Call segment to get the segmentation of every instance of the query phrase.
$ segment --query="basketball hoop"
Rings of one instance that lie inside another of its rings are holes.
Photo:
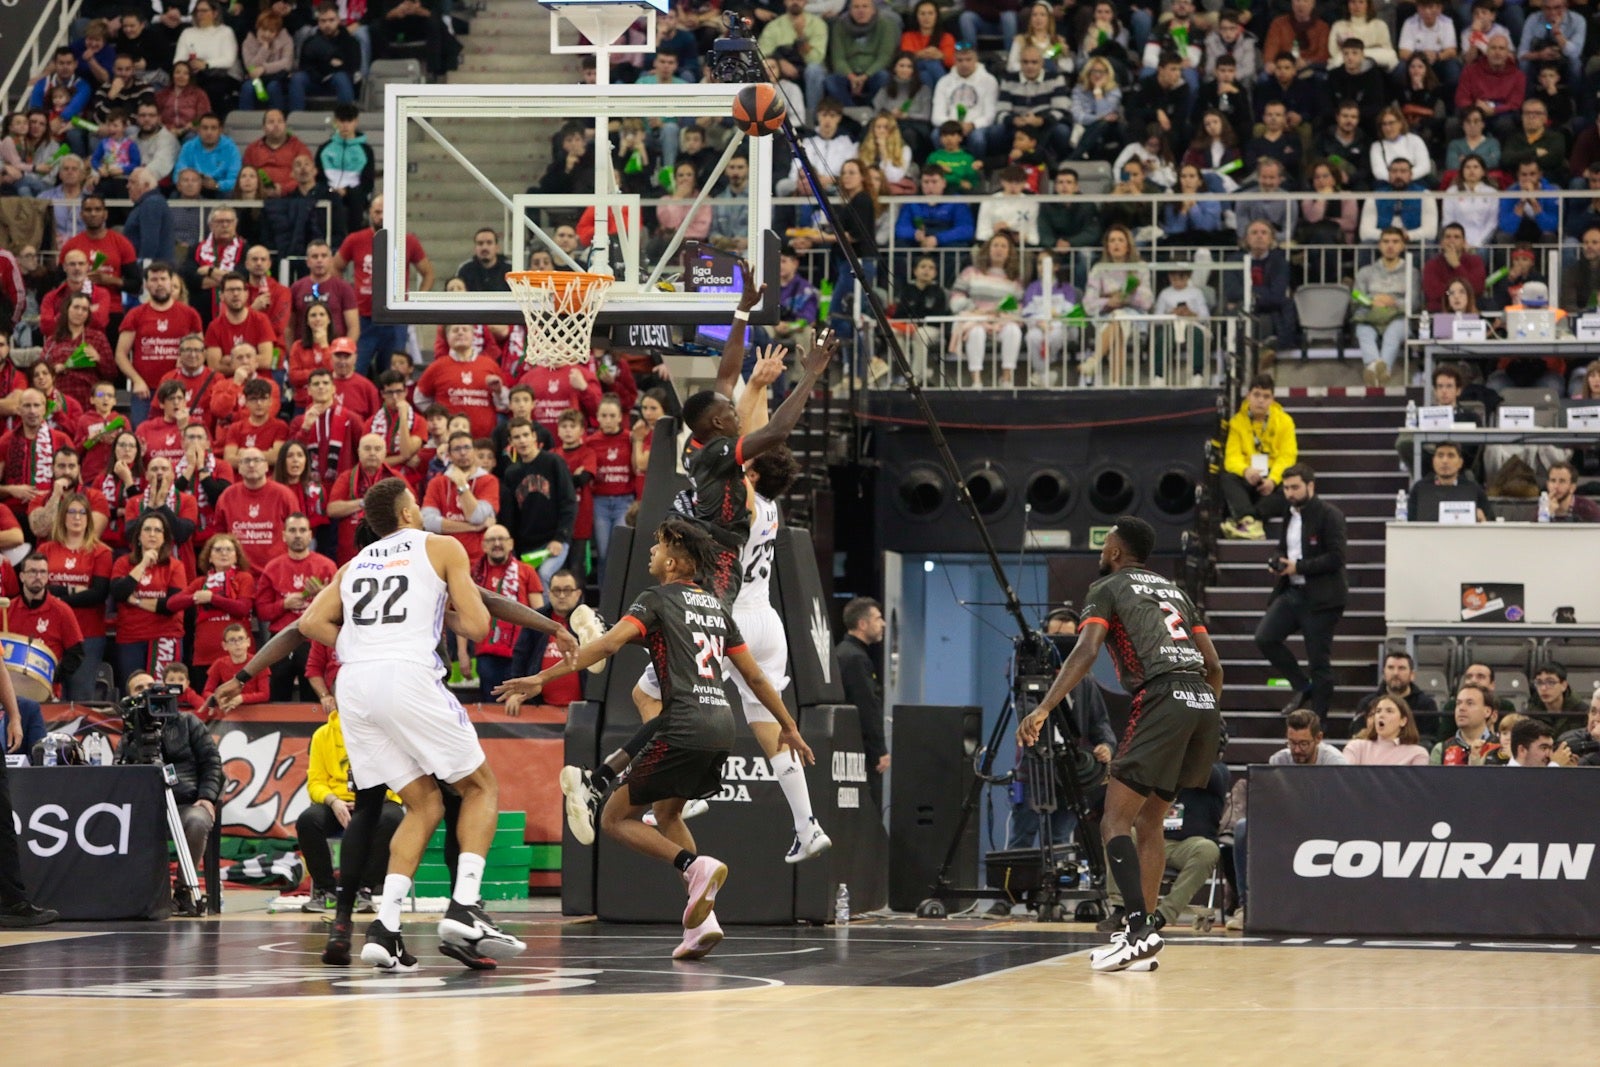
[[[528,331],[524,358],[536,365],[550,367],[580,364],[590,360],[592,332],[595,320],[615,279],[607,275],[558,271],[522,271],[507,273],[506,278],[523,311]]]

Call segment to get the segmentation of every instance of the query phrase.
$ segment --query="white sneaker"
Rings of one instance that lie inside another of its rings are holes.
[[[1158,931],[1149,922],[1143,922],[1137,930],[1122,929],[1111,934],[1111,944],[1091,952],[1091,970],[1098,972],[1108,972],[1124,970],[1135,962],[1152,958],[1160,952],[1164,943]]]
[[[580,845],[592,845],[595,839],[594,816],[602,796],[599,790],[593,784],[591,772],[576,766],[569,765],[562,768],[559,777],[559,784],[565,800],[565,812],[568,826]]]
[[[682,810],[681,817],[686,820],[703,814],[709,810],[709,803],[703,799],[694,799],[687,802]],[[643,815],[641,820],[645,825],[656,827],[658,823],[653,809],[649,809]]]
[[[723,932],[713,912],[697,927],[691,930],[685,930],[682,942],[673,951],[672,956],[673,960],[698,960],[707,955],[724,937]]]
[[[1229,931],[1243,931],[1245,926],[1245,912],[1243,907],[1240,907],[1228,918],[1225,925],[1225,929]]]
[[[568,622],[579,642],[580,647],[591,644],[603,637],[605,630],[603,622],[595,611],[588,604],[580,604],[568,618]],[[606,661],[602,660],[587,667],[589,672],[598,674],[605,669]]]
[[[1159,969],[1160,961],[1154,957],[1141,960],[1137,960],[1123,969],[1127,972],[1153,972]]]
[[[716,895],[727,877],[728,867],[711,856],[701,855],[684,871],[688,898],[682,921],[685,929],[694,930],[704,924],[712,912]]]
[[[785,862],[789,864],[797,864],[821,854],[831,848],[831,840],[813,816],[808,832],[803,836],[797,832],[785,857]]]

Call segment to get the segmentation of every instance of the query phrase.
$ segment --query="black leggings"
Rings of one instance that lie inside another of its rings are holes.
[[[362,876],[369,853],[383,817],[387,790],[385,785],[356,790],[353,814],[345,833],[337,895],[336,919],[351,920],[356,897],[362,885]],[[455,883],[460,847],[456,831],[461,807],[461,795],[445,783],[439,783],[444,806],[445,858],[451,886]]]

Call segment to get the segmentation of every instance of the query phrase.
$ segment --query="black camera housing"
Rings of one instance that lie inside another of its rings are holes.
[[[164,762],[161,751],[161,736],[166,724],[179,718],[181,714],[178,701],[184,691],[181,687],[155,683],[138,695],[125,697],[119,705],[124,722],[124,739],[117,762],[125,764],[160,764]]]
[[[714,41],[709,64],[718,82],[729,84],[766,82],[769,77],[758,53],[751,20],[733,12],[723,15],[727,31],[725,36]]]

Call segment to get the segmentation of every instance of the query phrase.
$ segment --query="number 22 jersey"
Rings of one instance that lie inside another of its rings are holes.
[[[435,570],[427,552],[427,532],[404,528],[362,549],[348,564],[341,578],[340,595],[345,618],[335,647],[342,665],[384,661],[401,661],[443,670],[437,652],[447,599],[447,585]]]
[[[661,688],[662,724],[656,738],[679,748],[714,751],[731,749],[734,738],[734,715],[724,688],[724,656],[745,650],[745,641],[718,597],[694,583],[676,582],[649,588],[640,593],[621,621],[636,627],[652,661]]]
[[[1079,629],[1096,624],[1107,627],[1106,647],[1110,650],[1122,685],[1130,694],[1168,675],[1204,675],[1204,658],[1193,642],[1192,634],[1207,632],[1188,596],[1171,580],[1142,568],[1128,568],[1097,579],[1088,592]]]

